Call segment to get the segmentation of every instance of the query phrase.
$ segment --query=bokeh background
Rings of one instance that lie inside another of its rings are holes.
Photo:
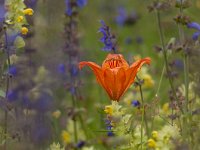
[[[117,51],[122,54],[130,64],[138,58],[150,57],[152,61],[150,66],[145,66],[141,73],[140,77],[145,79],[144,96],[145,105],[148,107],[148,121],[152,123],[152,116],[156,116],[166,103],[170,102],[170,85],[168,81],[166,73],[162,73],[165,64],[161,50],[162,45],[160,39],[157,16],[155,11],[150,11],[153,6],[153,1],[149,0],[90,0],[84,1],[82,5],[76,7],[74,15],[68,16],[67,11],[68,7],[67,0],[25,0],[26,7],[33,9],[34,15],[26,17],[28,24],[25,24],[29,30],[28,35],[21,35],[11,30],[8,34],[6,43],[5,38],[3,21],[1,21],[0,64],[1,68],[0,89],[1,94],[0,107],[0,149],[14,150],[50,149],[50,145],[54,143],[59,144],[66,149],[117,149],[116,144],[118,141],[107,140],[112,137],[107,133],[105,121],[106,115],[104,111],[104,107],[111,104],[111,100],[103,89],[97,82],[94,75],[90,69],[86,68],[80,71],[78,68],[78,62],[85,60],[95,62],[100,65],[103,61],[109,52],[103,51],[103,43],[99,41],[102,35],[99,31],[101,25],[100,20],[104,20],[116,38],[117,44]],[[169,61],[176,88],[180,87],[184,82],[184,67],[183,54],[175,50],[178,46],[174,44],[179,38],[179,30],[176,19],[180,12],[176,6],[177,0],[162,0],[167,4],[160,8],[161,25],[164,33],[164,40],[166,47],[172,45],[176,48],[169,49]],[[198,59],[199,51],[198,43],[196,40],[196,48],[192,45],[187,47],[195,49],[189,61],[190,71],[189,78],[193,81],[197,83],[196,92],[198,96],[199,78],[199,63]],[[137,116],[137,109],[131,101],[141,101],[134,84],[122,98],[119,103],[124,106],[128,105],[133,112],[135,120],[139,125],[140,115]],[[199,14],[200,6],[200,0],[192,0],[187,3],[188,7],[184,11],[184,15],[189,17],[189,21],[200,22]],[[188,28],[186,24],[182,26],[181,24],[185,39],[192,42],[192,35],[195,30]],[[5,6],[6,1],[0,0],[0,18],[4,18],[9,9]],[[154,128],[160,129],[165,124],[164,122],[158,123],[151,124],[152,131]],[[7,57],[4,48],[7,43],[11,65],[8,67]],[[24,40],[26,46],[18,46],[24,43],[20,40],[16,43],[16,37],[20,35]],[[7,74],[9,74],[9,86],[7,90],[8,80]],[[13,28],[6,24],[8,29]],[[166,116],[166,120],[171,118]],[[5,120],[5,111],[7,114]]]

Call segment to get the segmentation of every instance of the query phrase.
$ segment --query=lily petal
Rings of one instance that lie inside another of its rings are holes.
[[[126,69],[126,79],[125,84],[124,84],[126,88],[125,88],[124,92],[129,88],[132,83],[133,83],[137,73],[140,69],[142,66],[142,65],[146,64],[150,64],[151,60],[148,56],[147,58],[141,59],[133,63],[127,71]]]
[[[125,83],[124,81],[126,81],[126,74],[124,68],[120,68],[117,73],[116,78],[117,83],[116,81],[117,93],[118,93],[116,99],[118,102],[120,98],[124,93],[125,85],[124,87]]]
[[[107,84],[105,84],[107,91],[108,94],[111,99],[114,100],[116,96],[117,92],[116,94],[116,88],[115,84],[116,80],[115,72],[114,74],[113,70],[109,69],[105,69],[107,70],[104,70],[104,76],[103,74],[104,78],[104,82]]]
[[[129,67],[128,63],[126,61],[123,56],[124,55],[118,54],[108,54],[102,65],[102,69],[111,69],[117,67],[123,67],[124,69],[128,69]]]
[[[97,81],[106,91],[108,94],[110,92],[105,83],[104,80],[102,69],[100,66],[93,62],[92,62],[83,61],[79,63],[79,69],[81,69],[86,65],[90,67],[93,71],[96,77]],[[110,97],[112,96],[110,95],[109,95]]]

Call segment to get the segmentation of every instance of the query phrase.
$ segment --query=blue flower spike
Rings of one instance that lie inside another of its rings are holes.
[[[116,53],[116,40],[115,36],[111,33],[109,26],[107,26],[103,20],[100,20],[100,22],[102,26],[99,28],[99,33],[100,31],[103,35],[103,36],[100,40],[104,45],[105,46],[101,49],[104,51],[109,51],[107,52],[112,51],[115,53]]]
[[[199,24],[195,22],[190,22],[192,23],[188,23],[187,26],[189,28],[191,28],[197,30],[193,35],[192,37],[194,41],[198,40],[198,39],[200,35],[200,24]]]
[[[141,106],[140,105],[140,102],[138,100],[134,100],[131,102],[132,106],[137,107]]]
[[[82,8],[87,4],[87,0],[74,0],[76,1],[69,0],[65,0],[66,9],[65,12],[66,15],[71,16],[73,13],[73,9],[74,11],[73,7],[76,6],[80,8]]]

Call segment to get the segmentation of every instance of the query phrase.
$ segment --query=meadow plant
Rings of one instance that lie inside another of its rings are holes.
[[[199,143],[200,85],[199,59],[200,55],[200,21],[197,13],[200,8],[200,1],[178,0],[126,1],[113,0],[108,1],[70,0],[57,1],[39,0],[2,0],[0,4],[0,149],[5,150],[47,150],[145,150],[199,150]]]

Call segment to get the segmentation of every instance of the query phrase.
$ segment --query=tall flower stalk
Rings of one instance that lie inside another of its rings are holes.
[[[188,117],[184,116],[183,119],[183,124],[187,124],[185,125],[187,126],[186,129],[184,125],[182,130],[184,139],[188,143],[190,148],[192,148],[192,143],[191,145],[192,140],[191,129],[191,117],[192,113],[188,110],[192,110],[192,108],[189,108],[189,89],[189,75],[188,77],[189,71],[189,55],[188,50],[183,47],[183,52],[184,70],[184,77],[185,95],[185,105],[184,110],[186,114],[190,114],[189,115]],[[178,22],[177,23],[179,31],[179,38],[181,43],[183,43],[185,42],[185,38],[184,33],[182,26],[186,24],[185,20],[182,21]],[[184,18],[183,10],[185,5],[183,1],[184,0],[180,0],[178,7],[179,9],[180,17],[183,18]]]
[[[13,65],[13,60],[11,64],[11,54],[14,52],[10,52],[10,46],[13,46],[15,47],[14,51],[15,50],[19,48],[23,48],[25,44],[24,43],[23,38],[19,35],[25,35],[28,33],[28,29],[25,25],[25,23],[27,27],[28,24],[25,17],[27,15],[33,15],[33,10],[30,8],[26,8],[26,6],[22,0],[19,1],[5,0],[4,3],[7,12],[5,13],[3,25],[4,39],[4,52],[6,56],[6,59],[4,63],[6,67],[7,71],[6,72],[5,91],[5,103],[4,101],[5,106],[5,110],[4,121],[5,119],[4,126],[4,149],[6,150],[7,149],[8,137],[8,125],[9,115],[8,111],[10,111],[10,108],[8,107],[10,104],[9,98],[11,94],[10,85],[12,77],[12,76],[16,75],[17,70],[15,66],[11,66]],[[12,39],[15,45],[11,45],[9,41]],[[15,43],[14,41],[18,41],[16,40],[20,41],[20,45]],[[12,37],[9,37],[13,35],[10,34],[12,34],[16,35]]]
[[[142,113],[141,128],[141,148],[142,150],[143,136],[143,127],[144,125],[143,124],[145,123],[145,126],[147,137],[151,136],[149,134],[148,122],[146,113],[145,108],[144,100],[142,88],[143,81],[137,76],[136,75],[137,81],[137,85],[138,83],[140,93],[141,101]]]
[[[6,77],[6,95],[5,102],[6,106],[5,111],[5,118],[4,133],[5,138],[4,149],[6,150],[7,148],[7,132],[8,120],[8,116],[7,101],[8,94],[10,82],[10,77],[9,72],[7,72]],[[4,34],[5,42],[5,46],[4,48],[6,53],[8,65],[8,68],[10,68],[11,64],[10,66],[11,62],[10,64],[10,57],[8,45],[8,40],[6,28],[4,28]]]
[[[182,113],[184,113],[184,112],[181,106],[180,107],[180,103],[176,93],[176,90],[174,86],[173,80],[170,74],[169,64],[167,54],[167,49],[165,48],[164,37],[162,28],[161,23],[160,14],[159,10],[156,10],[156,14],[158,26],[160,37],[160,39],[162,47],[162,51],[164,58],[165,65],[167,76],[168,77],[171,89],[172,89],[173,95],[175,98],[178,104],[179,108]],[[173,113],[173,108],[172,110],[172,115]]]
[[[73,120],[74,136],[74,142],[77,143],[78,141],[77,121],[77,119],[79,119],[83,129],[84,130],[86,135],[87,135],[82,118],[80,115],[81,114],[77,114],[76,109],[78,106],[78,100],[80,97],[80,93],[79,89],[80,83],[78,65],[80,55],[79,50],[79,40],[77,34],[78,24],[77,20],[78,10],[76,9],[84,7],[87,3],[87,1],[85,0],[82,1],[78,0],[65,0],[66,6],[65,17],[66,15],[66,22],[64,27],[65,35],[65,40],[66,40],[65,44],[64,53],[66,53],[68,57],[68,63],[67,61],[68,67],[68,71],[70,79],[69,84],[69,90],[71,95],[72,103],[74,110]]]

